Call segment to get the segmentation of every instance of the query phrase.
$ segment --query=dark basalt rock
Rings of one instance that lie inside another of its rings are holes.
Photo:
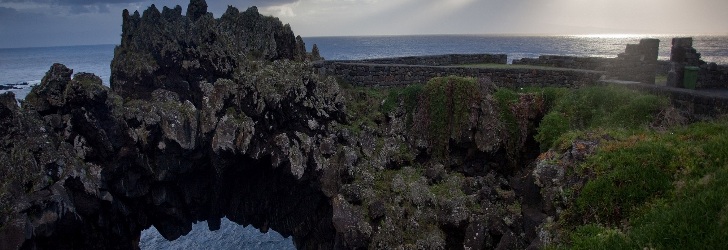
[[[159,87],[178,93],[183,100],[189,100],[198,107],[201,102],[201,83],[212,83],[221,78],[232,79],[234,75],[245,72],[250,60],[259,60],[270,61],[284,59],[292,60],[306,58],[305,47],[301,50],[289,25],[283,25],[277,18],[260,15],[256,7],[252,7],[242,13],[232,6],[218,19],[214,19],[211,13],[207,13],[207,5],[204,0],[192,0],[187,9],[187,16],[181,16],[181,6],[170,9],[165,6],[161,14],[154,4],[140,16],[138,12],[130,15],[128,11],[123,12],[122,37],[121,43],[115,50],[115,55],[111,68],[111,87],[124,98],[149,98],[148,94]]]
[[[250,72],[251,80],[219,80],[214,84],[204,84],[203,103],[199,108],[187,100],[181,101],[176,93],[162,89],[154,90],[150,98],[124,101],[114,92],[103,86],[98,77],[83,72],[68,78],[71,70],[62,65],[54,65],[43,82],[34,88],[22,107],[18,107],[11,92],[2,95],[0,108],[2,135],[0,174],[5,181],[2,185],[2,229],[0,233],[7,248],[133,248],[141,230],[154,224],[163,236],[171,240],[188,233],[194,221],[210,220],[213,229],[223,215],[240,224],[250,224],[265,231],[272,226],[284,235],[294,235],[300,248],[332,247],[335,228],[330,224],[332,209],[328,198],[316,188],[323,167],[315,164],[312,158],[326,159],[332,155],[317,155],[322,144],[331,147],[329,139],[316,132],[336,121],[343,109],[336,84],[330,80],[321,82],[300,63],[278,60],[268,65],[259,65],[262,72]],[[280,72],[280,75],[261,75],[268,72]],[[312,127],[308,124],[318,124],[323,127]]]
[[[558,190],[537,176],[542,185],[512,190],[520,182],[508,179],[516,171],[504,166],[514,161],[505,149],[519,152],[542,111],[533,96],[522,96],[510,108],[516,115],[519,140],[508,139],[492,96],[494,89],[483,82],[477,90],[482,98],[474,102],[462,132],[451,136],[448,161],[435,158],[421,131],[412,134],[403,102],[356,134],[350,129],[343,94],[335,80],[314,74],[309,60],[319,59],[316,46],[313,55],[306,54],[304,41],[274,17],[262,17],[254,7],[241,12],[231,6],[218,20],[211,17],[203,0],[192,0],[184,17],[180,7],[158,9],[153,5],[142,14],[123,11],[122,43],[116,48],[112,66],[111,88],[104,87],[96,75],[74,72],[59,63],[52,66],[40,84],[34,88],[20,107],[11,92],[0,95],[0,198],[0,249],[136,249],[141,231],[154,225],[164,238],[173,240],[190,232],[192,223],[207,220],[211,230],[218,229],[222,216],[242,225],[252,225],[262,231],[274,229],[285,236],[292,236],[297,249],[370,248],[526,248],[535,232],[522,226],[542,223],[541,212],[557,209],[532,201],[535,212],[520,210],[521,199],[529,193],[539,201],[538,188]],[[411,167],[422,164],[424,171]]]

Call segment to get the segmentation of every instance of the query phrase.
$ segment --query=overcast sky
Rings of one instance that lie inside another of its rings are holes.
[[[728,35],[728,0],[491,0],[232,0],[220,1],[208,0],[209,10],[218,18],[230,4],[244,10],[253,5],[257,5],[262,13],[279,17],[285,23],[290,23],[295,33],[304,36],[397,35],[426,34],[511,34],[530,35],[597,34],[715,34]],[[188,0],[99,0],[0,0],[0,48],[98,44],[117,44],[120,40],[122,9],[142,11],[154,3],[159,7],[180,5],[186,10]]]

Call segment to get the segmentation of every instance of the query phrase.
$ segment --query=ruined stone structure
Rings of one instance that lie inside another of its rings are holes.
[[[357,63],[382,64],[418,65],[431,66],[446,66],[472,64],[507,64],[507,54],[447,54],[445,55],[410,56],[406,57],[382,58],[358,60],[350,60],[330,61],[328,62]]]
[[[640,82],[650,84],[654,84],[656,75],[659,44],[659,39],[642,39],[639,44],[629,44],[627,45],[624,53],[619,54],[617,58],[607,65],[607,78],[614,79]]]
[[[659,39],[642,39],[639,44],[628,44],[624,53],[619,54],[617,58],[574,57],[570,56],[562,56],[544,55],[537,58],[525,58],[518,60],[514,60],[512,64],[578,69],[604,71],[607,78],[612,79],[641,82],[646,83],[654,83],[655,74],[663,64],[657,61],[658,55],[659,43]]]
[[[677,87],[682,87],[684,66],[698,66],[699,70],[697,85],[697,89],[724,88],[728,87],[728,66],[711,63],[706,63],[700,60],[700,55],[692,46],[692,38],[674,38],[670,61],[658,60],[659,39],[642,39],[639,44],[631,44],[626,46],[625,52],[620,54],[615,58],[600,58],[544,55],[537,58],[526,58],[514,60],[513,64],[579,69],[606,71],[607,78],[617,80],[635,81],[646,83],[654,83],[654,75],[668,75],[668,86]]]
[[[342,80],[358,86],[378,86],[382,87],[405,86],[410,84],[423,83],[434,77],[452,75],[482,78],[490,78],[497,86],[510,87],[544,86],[577,87],[592,83],[599,79],[603,73],[599,71],[544,69],[538,69],[514,68],[510,69],[494,68],[483,68],[448,66],[435,66],[388,64],[379,64],[352,62],[331,61],[315,62],[314,67],[320,75],[334,76]]]
[[[606,71],[606,66],[614,61],[614,58],[587,57],[562,56],[554,55],[543,55],[538,58],[525,58],[513,60],[512,64],[517,65],[526,65],[539,66],[565,68],[578,69],[601,71]]]
[[[700,66],[700,69],[698,77],[697,88],[709,89],[720,88],[728,88],[728,65],[718,65],[715,63],[708,63]]]
[[[685,37],[683,38],[673,38],[672,41],[670,64],[670,68],[668,72],[668,76],[667,85],[673,87],[683,87],[683,83],[685,76],[685,67],[691,66],[696,67],[706,63],[700,60],[700,55],[692,46],[694,40],[690,37]]]
[[[696,119],[712,119],[723,115],[728,114],[728,99],[723,95],[709,92],[699,91],[701,92],[679,88],[667,88],[662,86],[651,84],[632,83],[628,84],[624,84],[623,86],[640,91],[662,96],[668,97],[673,105]]]

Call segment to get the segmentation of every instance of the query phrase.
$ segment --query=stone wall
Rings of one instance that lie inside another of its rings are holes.
[[[325,63],[333,63],[337,62],[346,63],[361,63],[384,64],[420,65],[435,66],[460,65],[465,64],[507,64],[507,54],[447,54],[445,55],[417,56],[405,57],[385,58],[358,60],[353,60],[325,61]]]
[[[706,119],[713,118],[728,114],[728,97],[718,94],[709,92],[678,88],[669,88],[662,86],[651,84],[632,83],[628,84],[622,84],[622,85],[632,89],[668,97],[672,101],[673,105],[698,119]],[[604,84],[620,84],[608,81],[603,81]]]
[[[414,65],[382,64],[320,61],[314,63],[315,70],[321,75],[334,76],[342,80],[358,86],[380,86],[385,87],[404,86],[417,83],[424,83],[435,77],[453,75],[469,77],[486,77],[491,79],[496,85],[504,87],[550,86],[577,87],[592,83],[600,79],[603,73],[598,71],[575,70],[519,69],[451,67]]]
[[[592,70],[605,71],[608,64],[612,63],[616,59],[612,58],[586,57],[563,56],[551,55],[543,55],[538,58],[525,58],[513,60],[512,64],[517,65],[525,65],[540,66],[553,67],[577,69]]]
[[[667,86],[676,87],[683,87],[684,75],[685,66],[699,66],[706,63],[700,60],[701,55],[692,47],[693,41],[691,37],[672,38],[671,57],[670,59],[671,67],[668,73]]]
[[[611,79],[615,79],[648,83],[653,83],[657,70],[665,70],[657,65],[663,65],[657,62],[659,44],[659,40],[655,39],[643,39],[637,44],[628,44],[625,49],[624,53],[619,54],[617,58],[576,57],[570,56],[565,56],[543,55],[536,59],[532,58],[525,58],[518,60],[514,60],[512,64],[517,64],[566,68],[592,70],[607,71],[607,77]]]
[[[697,88],[728,88],[728,65],[717,65],[714,63],[700,65],[700,69],[698,77]]]
[[[653,84],[655,83],[656,72],[658,68],[656,63],[646,63],[641,61],[621,60],[617,59],[615,63],[608,65],[607,70],[607,78],[620,80],[640,82],[642,83]]]
[[[624,53],[620,53],[617,58],[607,65],[606,69],[607,73],[607,78],[612,79],[641,82],[641,83],[654,84],[658,68],[658,59],[659,39],[641,39],[639,44],[627,44]]]

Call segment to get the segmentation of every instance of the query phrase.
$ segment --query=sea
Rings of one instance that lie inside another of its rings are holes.
[[[352,60],[391,57],[448,54],[473,54],[480,53],[507,54],[509,63],[515,59],[528,58],[536,58],[541,55],[561,55],[585,57],[602,57],[611,58],[624,51],[626,44],[637,44],[641,38],[660,38],[659,60],[669,60],[671,41],[672,37],[684,37],[684,35],[592,35],[570,36],[523,36],[501,35],[418,35],[416,36],[363,36],[341,37],[314,37],[304,38],[309,52],[314,43],[318,46],[321,56],[329,60]],[[111,62],[115,45],[89,45],[61,47],[0,49],[0,84],[16,88],[0,92],[13,91],[17,99],[22,100],[27,94],[32,86],[37,85],[53,63],[62,63],[74,70],[74,73],[83,72],[93,73],[101,77],[104,85],[109,85]],[[263,233],[253,227],[243,227],[223,218],[220,230],[209,232],[206,222],[195,223],[189,234],[171,242],[164,239],[154,227],[143,231],[140,243],[141,249],[295,249],[291,238],[284,237],[273,230]],[[704,61],[728,66],[728,35],[725,36],[692,36],[695,40],[693,46],[701,54]]]

